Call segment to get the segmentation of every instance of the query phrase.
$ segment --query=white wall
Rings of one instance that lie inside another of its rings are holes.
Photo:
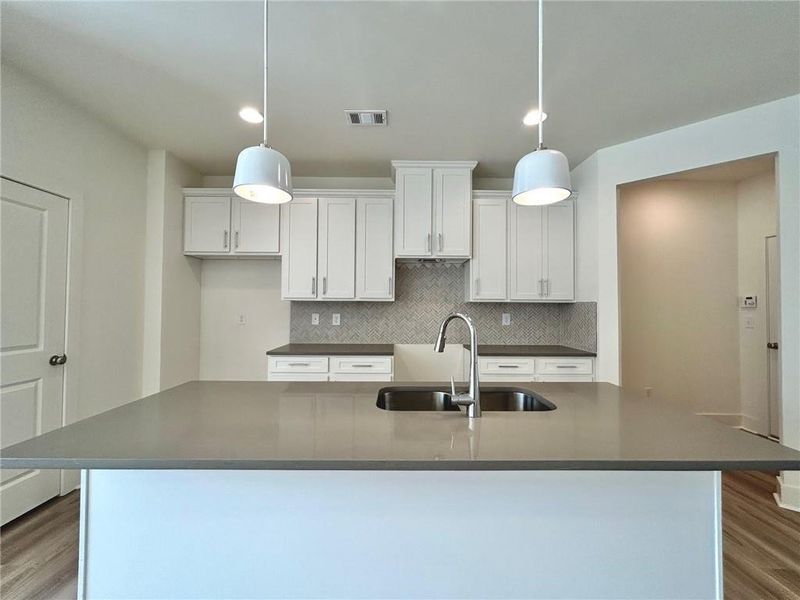
[[[595,255],[598,275],[598,344],[597,377],[600,381],[619,382],[619,313],[617,269],[617,189],[618,185],[750,157],[777,153],[777,191],[779,211],[781,298],[781,335],[782,443],[800,449],[800,302],[800,236],[800,95],[786,98],[671,130],[601,150],[597,152],[596,197],[598,236]],[[800,508],[800,473],[784,473],[781,496],[787,503]]]
[[[200,380],[266,380],[266,351],[289,342],[290,316],[290,302],[280,300],[280,260],[246,260],[202,260]],[[245,315],[245,325],[238,324],[238,315]]]
[[[68,421],[84,418],[140,397],[142,370],[146,190],[147,153],[144,148],[73,104],[48,87],[4,63],[1,71],[2,139],[0,171],[4,175],[81,201],[82,223],[81,250],[80,323],[75,325],[80,351],[69,366],[77,371],[76,403],[68,407]]]
[[[619,259],[621,326],[621,380],[624,387],[644,393],[650,387],[652,397],[683,406],[696,413],[708,414],[733,425],[740,425],[739,354],[739,331],[736,298],[738,293],[737,210],[736,185],[731,182],[672,181],[659,180],[621,187],[619,198]]]
[[[773,170],[738,182],[736,189],[738,220],[738,296],[757,295],[758,303],[757,309],[739,309],[740,382],[743,425],[749,429],[764,434],[769,434],[768,416],[768,370],[766,345],[768,341],[767,321],[766,266],[765,237],[775,235],[777,231],[777,200],[775,194],[775,175]]]
[[[183,187],[196,186],[202,182],[201,176],[165,150],[150,150],[148,154],[148,166],[145,328],[145,345],[143,375],[143,394],[153,393],[198,378],[200,354],[200,296],[201,260],[183,255]]]

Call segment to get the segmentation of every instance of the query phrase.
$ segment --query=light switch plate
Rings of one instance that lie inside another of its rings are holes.
[[[238,325],[242,325],[246,324],[246,316],[243,314],[239,314],[237,315],[237,319],[236,321]]]
[[[340,313],[333,313],[332,318],[332,325],[337,326],[339,326],[341,323]]]
[[[509,326],[511,323],[511,317],[510,313],[502,313],[501,322],[503,326]]]
[[[311,318],[311,324],[314,325],[319,325],[320,320],[320,316],[319,313],[312,313]]]

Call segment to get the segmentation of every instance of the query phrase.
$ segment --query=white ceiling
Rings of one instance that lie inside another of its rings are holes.
[[[536,130],[521,125],[521,117],[535,103],[535,4],[531,2],[282,2],[270,4],[270,143],[290,158],[296,176],[389,176],[391,159],[478,159],[478,177],[510,177],[516,160],[535,145]],[[548,2],[545,6],[545,143],[566,152],[573,167],[599,148],[800,92],[800,2],[712,2]],[[260,104],[261,3],[257,2],[179,1],[109,1],[101,2],[2,2],[2,58],[43,80],[147,146],[167,148],[205,174],[231,174],[238,151],[261,140],[259,127],[242,122],[236,114],[243,104]],[[390,126],[383,128],[351,128],[345,123],[344,108],[387,108]]]

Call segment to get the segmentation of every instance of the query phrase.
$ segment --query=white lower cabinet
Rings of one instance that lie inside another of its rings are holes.
[[[589,382],[594,381],[594,357],[507,357],[479,356],[479,375],[481,383],[540,382]],[[469,373],[469,351],[464,349],[464,372]]]
[[[267,379],[273,381],[393,381],[393,356],[275,356],[269,355]]]

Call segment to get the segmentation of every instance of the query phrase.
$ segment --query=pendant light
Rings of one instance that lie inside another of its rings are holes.
[[[291,201],[293,196],[290,163],[285,156],[267,145],[268,120],[267,115],[267,85],[268,11],[267,0],[264,0],[264,46],[263,50],[264,66],[263,98],[264,102],[263,121],[263,141],[260,145],[246,148],[238,155],[232,191],[242,198],[259,203],[279,204]]]
[[[522,157],[515,167],[512,198],[515,203],[522,205],[546,205],[564,200],[572,194],[568,161],[565,155],[559,151],[545,148],[543,144],[543,118],[538,124],[539,145],[536,150]],[[542,85],[543,65],[543,0],[538,0],[538,81],[539,111],[543,111]]]

